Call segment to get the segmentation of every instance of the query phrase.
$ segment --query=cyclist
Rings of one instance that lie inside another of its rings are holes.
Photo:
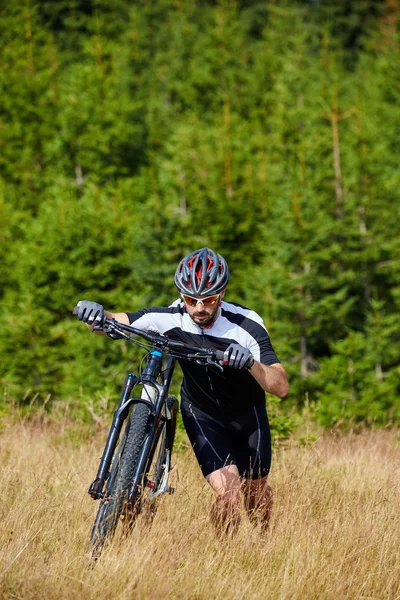
[[[284,397],[288,392],[289,386],[285,370],[276,356],[262,319],[253,311],[238,304],[224,300],[229,277],[228,265],[223,257],[208,248],[202,248],[191,253],[180,261],[175,273],[175,284],[181,296],[168,307],[153,307],[133,312],[107,312],[96,302],[82,301],[78,303],[78,318],[92,328],[96,324],[101,324],[105,316],[144,330],[154,329],[173,339],[201,346],[224,350],[223,373],[212,366],[204,367],[185,360],[180,361],[184,377],[181,389],[181,410],[185,428],[203,474],[214,492],[215,500],[211,510],[211,518],[218,531],[234,531],[238,525],[242,492],[249,517],[267,527],[272,507],[272,492],[267,479],[271,462],[271,438],[265,403],[265,392]]]

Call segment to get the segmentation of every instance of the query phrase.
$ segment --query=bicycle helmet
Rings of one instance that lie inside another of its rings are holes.
[[[229,273],[228,266],[224,258],[207,247],[205,247],[193,252],[181,260],[176,270],[174,280],[179,292],[197,297],[204,297],[220,293],[227,286],[229,279]]]

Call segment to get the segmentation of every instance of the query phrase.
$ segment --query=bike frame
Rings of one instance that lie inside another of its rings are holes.
[[[128,416],[131,405],[141,403],[149,408],[149,417],[147,431],[137,459],[134,476],[128,490],[128,506],[133,508],[147,467],[151,463],[162,428],[171,415],[167,403],[168,394],[176,359],[183,358],[205,365],[211,365],[223,371],[224,350],[197,347],[177,340],[173,340],[157,332],[145,332],[112,319],[106,318],[102,324],[93,328],[93,331],[102,331],[114,339],[125,339],[137,343],[132,336],[140,336],[152,345],[148,353],[145,367],[139,377],[131,373],[127,375],[118,406],[114,414],[112,423],[96,477],[88,491],[93,499],[108,499],[107,480],[110,475],[112,462],[124,422]],[[168,486],[169,457],[168,455],[160,487],[149,495],[151,499],[161,493],[174,491]],[[141,397],[131,397],[133,389],[139,384],[143,385]],[[162,360],[164,355],[168,356],[166,366],[162,370]],[[143,484],[152,489],[155,483],[148,480]],[[137,344],[148,349],[142,342]]]
[[[96,477],[87,492],[95,499],[105,498],[107,494],[104,490],[114,455],[124,422],[128,416],[131,405],[140,403],[145,404],[149,409],[150,413],[149,426],[138,459],[134,477],[128,491],[128,506],[133,507],[148,461],[149,456],[152,456],[161,428],[166,420],[171,417],[167,405],[167,399],[176,361],[174,357],[169,355],[164,369],[162,371],[162,364],[163,354],[157,347],[153,347],[148,354],[146,364],[141,376],[139,377],[131,373],[127,375],[117,409],[114,414],[113,419]],[[138,385],[142,385],[141,397],[131,397],[132,391]]]

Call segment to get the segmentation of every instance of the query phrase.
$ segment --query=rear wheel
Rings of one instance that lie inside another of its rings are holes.
[[[94,524],[91,536],[91,553],[93,557],[98,556],[106,540],[112,538],[123,510],[127,510],[126,503],[129,488],[135,472],[137,460],[147,432],[150,412],[147,406],[142,403],[136,403],[133,408],[114,458],[113,463],[106,487],[106,498],[101,500],[100,506]]]

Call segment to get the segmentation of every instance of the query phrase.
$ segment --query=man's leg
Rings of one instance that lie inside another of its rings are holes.
[[[250,520],[254,523],[260,523],[266,530],[269,522],[272,510],[272,491],[268,483],[268,474],[270,470],[272,449],[270,430],[265,405],[259,405],[252,408],[235,419],[231,424],[240,434],[236,443],[235,454],[235,461],[238,465],[239,473],[243,475],[242,486],[245,506]]]
[[[210,514],[212,522],[219,534],[234,533],[238,528],[240,521],[240,514],[241,492],[242,481],[237,466],[232,464],[217,470],[206,476],[207,481],[211,486],[214,492],[215,499]]]
[[[245,500],[245,505],[250,521],[255,524],[260,523],[263,529],[267,530],[271,516],[273,505],[273,495],[272,490],[268,483],[267,477],[251,480],[243,480],[242,487]]]

